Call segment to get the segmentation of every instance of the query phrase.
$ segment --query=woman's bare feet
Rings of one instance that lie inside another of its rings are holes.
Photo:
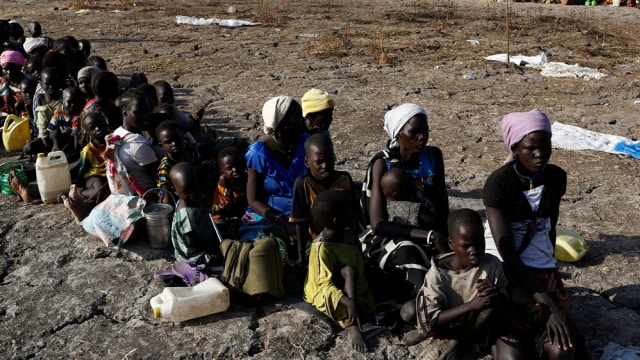
[[[428,334],[427,333],[423,333],[416,329],[410,331],[405,334],[404,333],[403,340],[404,344],[408,346],[412,346],[417,344],[427,339],[428,338]]]
[[[10,186],[12,189],[20,199],[27,203],[30,203],[34,200],[26,184],[16,175],[15,171],[12,170],[8,178]]]
[[[368,351],[366,343],[359,328],[355,323],[347,328],[347,336],[351,344],[353,349],[359,352],[363,353]]]

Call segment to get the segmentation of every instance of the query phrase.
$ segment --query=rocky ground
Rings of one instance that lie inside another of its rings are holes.
[[[341,167],[360,179],[370,157],[386,143],[381,121],[385,111],[397,103],[416,102],[428,109],[432,144],[443,148],[451,208],[470,207],[483,213],[481,194],[485,178],[501,164],[506,154],[497,125],[504,114],[538,107],[547,113],[551,120],[637,140],[639,129],[640,66],[637,18],[640,12],[630,8],[567,6],[552,4],[514,3],[508,12],[505,3],[452,0],[351,1],[323,0],[312,2],[251,0],[239,2],[174,0],[50,1],[3,1],[0,17],[18,19],[23,25],[34,18],[42,24],[46,37],[70,35],[91,40],[94,54],[107,58],[109,67],[125,82],[132,72],[144,71],[152,82],[163,78],[175,86],[180,108],[206,107],[205,120],[223,134],[240,134],[252,140],[260,134],[260,106],[271,96],[285,94],[300,98],[311,86],[331,91],[337,102],[332,130]],[[22,204],[14,196],[0,196],[0,358],[34,358],[147,359],[168,358],[365,358],[369,359],[436,358],[444,343],[432,340],[408,349],[400,343],[400,335],[386,332],[369,341],[371,352],[363,355],[352,353],[345,338],[335,336],[329,324],[287,303],[270,304],[259,317],[248,307],[234,305],[228,312],[176,325],[153,319],[149,299],[162,291],[164,284],[152,279],[153,272],[169,267],[167,256],[138,242],[116,250],[85,234],[61,205]],[[581,262],[560,265],[569,292],[571,310],[596,359],[610,340],[625,345],[640,345],[640,307],[638,262],[640,179],[637,160],[603,153],[555,151],[552,160],[569,172],[569,186],[562,205],[560,223],[586,237],[592,249]],[[542,77],[537,69],[486,61],[482,57],[506,51],[508,38],[512,54],[536,55],[544,51],[551,60],[591,67],[609,75],[599,80]],[[176,25],[175,15],[244,19],[262,22],[261,26],[233,29],[210,26]],[[17,156],[3,151],[0,155],[4,162]],[[473,75],[476,80],[465,80],[463,75]]]

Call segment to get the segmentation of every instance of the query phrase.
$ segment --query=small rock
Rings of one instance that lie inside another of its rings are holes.
[[[613,119],[614,120],[610,120],[608,123],[608,124],[613,125],[615,125],[617,122],[617,120]]]

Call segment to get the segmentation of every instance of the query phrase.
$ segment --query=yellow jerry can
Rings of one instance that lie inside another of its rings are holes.
[[[562,226],[558,225],[556,228],[556,241],[554,257],[558,260],[565,262],[575,262],[581,259],[587,253],[590,248],[582,236]]]

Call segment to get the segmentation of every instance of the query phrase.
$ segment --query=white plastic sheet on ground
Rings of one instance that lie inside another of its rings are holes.
[[[528,64],[537,65],[541,65],[547,63],[547,58],[545,53],[541,53],[536,56],[527,56],[519,54],[517,55],[513,55],[509,56],[509,62],[517,65]],[[486,60],[492,61],[507,62],[507,54],[494,54],[496,55],[491,55],[484,58]]]
[[[541,75],[548,77],[558,77],[581,78],[586,80],[599,79],[608,75],[597,71],[599,70],[583,67],[577,64],[571,65],[560,62],[548,62],[548,60],[545,53],[541,53],[536,56],[513,55],[509,57],[509,62],[519,65],[523,65],[541,70]],[[486,60],[492,61],[507,62],[507,54],[496,54],[483,58]]]
[[[633,141],[625,137],[600,133],[588,130],[575,126],[554,122],[552,125],[552,146],[557,149],[578,151],[587,150],[593,150],[616,154],[621,154],[634,157],[640,159],[640,141]]]
[[[206,19],[204,18],[184,16],[178,15],[176,19],[177,24],[200,25],[212,25],[216,24],[223,27],[233,28],[243,26],[255,26],[260,25],[260,23],[242,20],[230,19],[222,20],[215,18],[210,18]]]
[[[578,64],[570,65],[560,62],[550,62],[542,65],[527,65],[527,66],[540,69],[542,76],[551,77],[558,77],[581,78],[588,80],[597,80],[607,75],[598,71],[599,70],[579,66]]]

